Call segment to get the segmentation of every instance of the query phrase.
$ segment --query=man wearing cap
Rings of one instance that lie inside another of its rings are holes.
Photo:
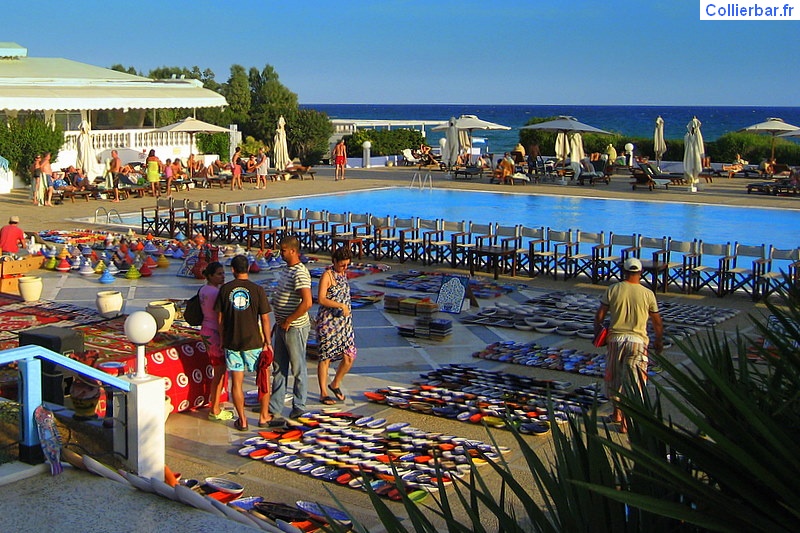
[[[602,297],[594,322],[595,334],[600,332],[607,313],[611,315],[608,339],[608,352],[605,377],[606,393],[615,403],[611,421],[621,424],[620,433],[627,433],[627,423],[616,401],[617,396],[629,385],[635,387],[643,395],[647,379],[648,351],[649,338],[647,332],[648,319],[652,321],[655,337],[654,346],[656,353],[661,353],[663,346],[663,327],[654,292],[640,284],[642,264],[638,258],[628,258],[623,265],[625,280],[610,286]]]
[[[2,255],[12,255],[18,253],[20,247],[25,248],[26,246],[25,235],[22,229],[18,226],[19,222],[19,216],[11,216],[8,224],[0,229],[0,248],[2,251]]]

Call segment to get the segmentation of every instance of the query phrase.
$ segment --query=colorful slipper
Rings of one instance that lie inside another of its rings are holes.
[[[249,429],[247,425],[242,424],[240,420],[238,419],[234,421],[234,428],[238,431],[246,431]]]
[[[334,399],[329,396],[324,396],[320,398],[319,402],[325,405],[333,405],[336,403]]]
[[[340,388],[336,388],[329,384],[328,387],[329,389],[339,401],[345,401],[346,398],[342,392]]]
[[[226,410],[221,410],[219,414],[216,415],[212,413],[208,413],[208,419],[215,421],[227,421],[233,419],[233,412]]]

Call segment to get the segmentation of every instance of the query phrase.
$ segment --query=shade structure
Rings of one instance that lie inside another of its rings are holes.
[[[704,145],[701,130],[701,122],[694,116],[687,126],[687,132],[684,137],[685,151],[683,163],[684,169],[684,175],[694,191],[699,176],[703,169],[702,160],[704,153]]]
[[[88,179],[93,180],[98,176],[97,167],[97,161],[91,138],[90,126],[87,120],[83,120],[80,124],[79,129],[80,133],[77,140],[77,155],[75,167],[81,170]]]
[[[550,132],[559,132],[570,133],[574,132],[585,133],[612,134],[610,132],[582,123],[573,117],[567,116],[561,116],[556,119],[536,124],[525,126],[519,129],[532,129]]]
[[[446,137],[445,151],[442,155],[443,162],[448,166],[452,166],[455,165],[458,156],[459,148],[459,141],[458,130],[455,124],[456,120],[453,116],[449,121],[445,139]]]
[[[281,115],[278,120],[276,131],[274,137],[274,146],[273,151],[275,168],[281,170],[285,169],[289,162],[287,139],[285,129],[285,125],[286,123],[284,117]]]
[[[775,137],[781,134],[791,132],[800,129],[799,127],[787,123],[780,118],[772,117],[763,122],[749,126],[741,130],[741,132],[768,133],[772,136],[771,149],[771,159],[774,159],[775,147]]]
[[[202,121],[191,117],[188,117],[177,122],[157,129],[156,131],[165,132],[177,132],[188,133],[191,139],[190,146],[190,155],[194,144],[194,135],[198,133],[229,133],[229,129]]]
[[[658,116],[655,122],[654,139],[654,151],[656,159],[659,164],[663,155],[667,149],[666,143],[664,137],[664,122],[662,117]]]
[[[459,140],[459,144],[471,154],[471,150],[472,144],[471,139],[473,130],[510,130],[510,127],[480,119],[475,115],[462,115],[455,119],[455,125],[459,132],[465,131],[467,133],[464,135],[460,133]],[[432,131],[446,131],[449,126],[449,122],[438,125],[432,128]]]
[[[573,117],[567,116],[561,116],[556,119],[540,123],[522,127],[521,129],[530,129],[561,134],[565,136],[562,141],[558,134],[556,138],[556,157],[561,160],[565,160],[567,151],[571,151],[573,141],[570,134],[577,133],[581,134],[586,133],[611,134],[610,132],[582,123]],[[579,137],[580,147],[580,153],[583,152],[582,138]],[[559,148],[565,144],[569,144],[569,148]],[[577,158],[572,157],[573,160],[580,160],[582,156]],[[560,152],[563,156],[558,156]]]

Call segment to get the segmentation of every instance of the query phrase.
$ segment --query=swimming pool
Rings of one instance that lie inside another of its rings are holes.
[[[557,230],[578,229],[582,231],[628,234],[636,233],[652,237],[668,236],[680,240],[700,239],[710,243],[740,242],[751,245],[765,244],[784,249],[800,246],[797,229],[800,225],[800,210],[721,206],[702,204],[633,200],[603,199],[550,195],[467,191],[438,189],[426,190],[403,188],[389,188],[333,194],[275,199],[267,202],[271,207],[304,208],[334,212],[371,213],[376,216],[392,215],[404,218],[415,216],[428,219],[440,218],[451,221],[465,220],[483,224],[496,222],[505,226],[520,224],[531,227],[546,226]],[[124,222],[134,227],[140,226],[140,214],[123,215]]]

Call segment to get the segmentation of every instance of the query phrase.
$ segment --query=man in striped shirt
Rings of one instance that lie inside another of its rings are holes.
[[[274,342],[274,362],[277,368],[273,375],[270,410],[276,421],[280,419],[284,401],[290,367],[294,379],[291,418],[297,418],[305,411],[308,385],[307,368],[305,355],[310,326],[308,311],[312,305],[311,278],[308,270],[300,260],[300,247],[298,239],[293,235],[282,238],[280,245],[281,258],[286,262],[287,268],[281,275],[277,288],[272,295],[271,300],[276,324]]]

